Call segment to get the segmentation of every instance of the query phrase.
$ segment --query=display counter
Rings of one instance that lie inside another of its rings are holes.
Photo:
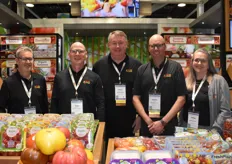
[[[114,150],[114,138],[111,138],[110,140],[109,138],[107,152],[106,156],[106,160],[105,164],[109,164],[110,162],[111,155]]]
[[[94,160],[94,164],[101,164],[102,162],[103,143],[104,143],[103,141],[105,125],[105,122],[99,122],[99,123],[95,139],[93,151]],[[19,162],[20,157],[21,156],[0,156],[0,164],[17,164],[18,160]],[[113,141],[115,140],[113,139],[112,139]]]

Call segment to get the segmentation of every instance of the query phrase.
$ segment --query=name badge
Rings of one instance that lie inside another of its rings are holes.
[[[24,109],[24,113],[27,114],[36,114],[36,107],[35,106],[31,106],[29,107],[25,107]]]
[[[157,94],[151,93],[149,95],[149,110],[148,108],[149,113],[149,117],[152,118],[160,118],[161,104],[161,94],[159,94],[155,93]]]
[[[198,129],[199,121],[199,113],[197,112],[188,112],[188,123],[187,127]]]
[[[83,100],[81,99],[71,99],[71,114],[78,114],[83,113]]]
[[[116,106],[125,106],[126,104],[126,85],[124,84],[115,84],[115,98]]]

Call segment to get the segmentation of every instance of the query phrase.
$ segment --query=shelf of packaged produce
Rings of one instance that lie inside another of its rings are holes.
[[[110,138],[112,139],[109,139],[108,144],[106,158],[105,164],[109,164],[110,162],[111,155],[114,150],[114,139]]]
[[[98,128],[95,139],[93,151],[94,163],[95,164],[102,164],[103,147],[104,140],[103,139],[104,136],[105,122],[100,122]],[[0,164],[17,164],[20,158],[19,156],[0,156]]]

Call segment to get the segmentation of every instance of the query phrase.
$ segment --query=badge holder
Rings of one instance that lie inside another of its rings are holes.
[[[124,84],[115,84],[115,98],[116,106],[126,106],[126,85]]]
[[[188,112],[188,118],[187,127],[192,128],[198,129],[199,121],[199,112],[196,112],[195,109],[195,105],[193,105],[193,110]]]
[[[149,95],[149,104],[148,102],[149,106],[148,110],[149,112],[149,117],[152,118],[160,118],[161,104],[161,94],[156,92],[156,86],[154,92],[150,92]]]
[[[24,108],[24,113],[27,114],[36,114],[36,107],[35,106],[31,106],[29,103],[29,106]]]
[[[71,114],[78,114],[83,113],[83,99],[74,98],[76,99],[71,99]]]

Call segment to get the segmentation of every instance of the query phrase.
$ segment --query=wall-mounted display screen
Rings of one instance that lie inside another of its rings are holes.
[[[81,0],[81,17],[127,17],[125,18],[132,17],[138,17],[139,15],[139,10],[140,6],[139,4],[139,0]]]

